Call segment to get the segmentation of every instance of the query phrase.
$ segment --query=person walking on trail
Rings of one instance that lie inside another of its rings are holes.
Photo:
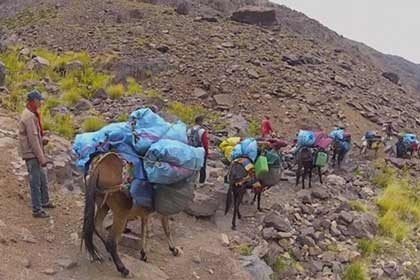
[[[18,134],[19,140],[19,149],[20,155],[24,161],[25,160],[29,176],[29,183],[31,192],[32,208],[32,215],[36,218],[48,218],[49,214],[42,209],[55,207],[49,199],[47,178],[44,169],[50,161],[47,160],[44,151],[44,147],[49,141],[44,137],[44,133],[42,127],[41,117],[39,110],[43,97],[38,91],[31,91],[27,96],[27,102],[26,107],[22,113],[19,125],[19,130]]]
[[[208,138],[207,133],[204,127],[203,128],[204,118],[203,116],[198,116],[195,120],[195,125],[192,127],[188,129],[188,137],[190,145],[194,146],[195,147],[203,147],[205,151],[205,155],[203,167],[201,168],[200,173],[199,183],[202,184],[205,182],[206,178],[206,165],[209,149]]]
[[[263,138],[271,136],[274,132],[272,128],[271,122],[269,117],[267,116],[265,116],[261,123],[261,135]]]

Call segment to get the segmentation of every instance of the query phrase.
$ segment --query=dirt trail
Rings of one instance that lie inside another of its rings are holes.
[[[61,185],[50,186],[53,201],[59,206],[50,212],[52,218],[44,220],[33,219],[31,215],[29,189],[23,175],[26,167],[18,160],[16,140],[13,135],[16,123],[3,114],[0,126],[0,147],[3,153],[0,159],[0,212],[4,214],[0,215],[0,279],[14,280],[27,279],[121,279],[109,259],[104,264],[92,264],[80,250],[79,234],[82,221],[83,205],[83,195],[79,192],[67,192]],[[221,233],[229,230],[230,216],[214,220],[198,220],[185,214],[180,214],[172,221],[175,240],[178,246],[182,247],[183,255],[174,258],[169,252],[163,232],[158,219],[152,219],[151,232],[151,239],[148,246],[149,252],[149,264],[144,264],[138,260],[138,251],[121,246],[120,250],[127,265],[133,273],[135,279],[230,279],[234,280],[249,279],[248,275],[240,265],[237,256],[228,248],[222,244]],[[130,226],[138,233],[138,222],[132,222]],[[108,256],[102,246],[103,256]]]

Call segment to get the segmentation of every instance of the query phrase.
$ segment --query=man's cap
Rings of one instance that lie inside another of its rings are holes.
[[[28,101],[39,100],[44,100],[44,98],[41,94],[41,93],[36,90],[34,90],[30,92],[27,95],[27,99]]]

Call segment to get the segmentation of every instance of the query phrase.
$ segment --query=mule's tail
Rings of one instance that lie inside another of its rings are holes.
[[[95,232],[95,208],[96,190],[99,178],[99,170],[95,170],[88,180],[87,184],[87,188],[85,194],[85,200],[84,217],[82,237],[82,242],[84,242],[85,247],[90,256],[95,260],[100,260],[101,258],[95,245],[94,246],[93,236]]]
[[[232,202],[233,190],[232,184],[230,184],[229,187],[227,194],[226,200],[225,215],[228,213],[231,207]]]

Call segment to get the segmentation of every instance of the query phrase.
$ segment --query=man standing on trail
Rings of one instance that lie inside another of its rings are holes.
[[[203,147],[205,151],[205,155],[203,167],[201,168],[200,173],[199,183],[202,184],[205,182],[206,178],[206,165],[209,149],[207,132],[203,126],[204,118],[203,116],[198,116],[195,120],[195,125],[192,127],[188,129],[188,139],[191,146],[198,147]]]
[[[29,181],[31,193],[32,205],[32,215],[36,218],[49,218],[49,214],[42,209],[49,208],[56,208],[49,200],[48,188],[46,175],[43,169],[49,162],[45,155],[43,146],[47,144],[48,140],[44,137],[44,133],[42,128],[41,117],[39,110],[43,97],[38,91],[34,90],[27,95],[27,102],[26,107],[23,112],[20,119],[18,137],[19,135],[19,150],[21,157],[25,160],[29,176]]]
[[[272,135],[274,131],[273,131],[270,119],[268,116],[265,116],[261,123],[261,135],[263,138],[271,136],[271,133]]]

